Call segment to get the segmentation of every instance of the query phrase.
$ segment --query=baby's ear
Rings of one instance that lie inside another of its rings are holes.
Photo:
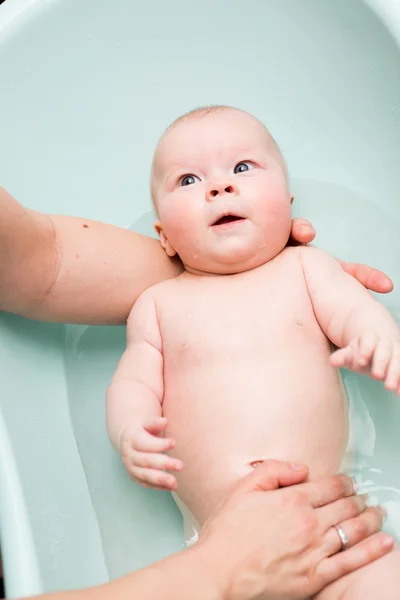
[[[160,241],[161,245],[169,257],[172,257],[176,255],[176,251],[175,250],[170,243],[167,238],[164,230],[161,221],[157,220],[154,224],[154,228],[160,239]]]

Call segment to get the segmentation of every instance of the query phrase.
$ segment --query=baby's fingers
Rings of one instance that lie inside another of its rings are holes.
[[[155,488],[173,491],[177,489],[177,482],[175,477],[164,471],[133,466],[130,470],[130,475],[144,485]]]
[[[361,367],[367,366],[370,362],[374,353],[374,351],[377,346],[378,340],[377,336],[373,332],[365,335],[360,339],[359,348],[358,358],[358,362]]]
[[[143,429],[138,435],[135,441],[134,448],[135,450],[145,452],[157,452],[161,453],[173,448],[175,444],[174,440],[168,438],[158,437],[154,435]]]
[[[371,376],[379,380],[385,379],[386,374],[389,362],[390,362],[392,354],[392,345],[384,341],[380,341],[377,346],[372,360]]]
[[[351,368],[353,360],[353,349],[350,345],[343,348],[335,351],[330,357],[330,364],[335,367],[340,368],[347,367]]]
[[[159,470],[172,471],[181,471],[183,467],[183,464],[181,460],[162,454],[151,453],[141,452],[134,452],[133,459],[134,465],[140,467]]]
[[[154,435],[158,435],[162,434],[165,429],[167,424],[167,420],[165,417],[159,416],[154,418],[153,418],[144,424],[144,426],[145,430]]]
[[[386,374],[385,385],[386,388],[391,391],[397,391],[399,387],[400,383],[400,344],[394,344],[393,347],[392,354]]]

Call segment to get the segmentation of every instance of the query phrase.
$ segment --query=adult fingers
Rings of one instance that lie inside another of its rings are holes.
[[[362,542],[350,548],[344,552],[340,552],[328,558],[322,560],[318,565],[316,569],[316,575],[323,581],[325,586],[345,575],[374,561],[392,550],[394,543],[394,539],[381,531],[369,537]]]
[[[343,498],[321,507],[318,510],[318,518],[322,531],[326,532],[331,529],[335,525],[344,521],[358,516],[367,509],[366,497],[362,495],[354,495]]]
[[[355,494],[354,481],[349,477],[345,475],[334,475],[298,485],[296,489],[305,493],[309,501],[314,508],[322,507],[335,501],[345,497],[351,496]]]
[[[390,293],[393,289],[393,283],[387,275],[381,271],[366,265],[357,263],[350,263],[337,259],[341,265],[344,271],[355,278],[366,288],[379,293]]]
[[[370,507],[356,517],[338,522],[348,538],[348,547],[351,547],[363,541],[363,540],[380,531],[384,522],[385,514],[384,510],[380,507]],[[337,530],[335,527],[330,527],[324,537],[324,547],[328,556],[339,552],[342,548],[342,543]]]
[[[311,242],[315,237],[315,231],[312,225],[308,220],[301,218],[295,218],[292,220],[290,238],[288,243],[291,245],[306,244]]]
[[[235,486],[233,493],[240,493],[250,491],[267,491],[300,483],[305,479],[308,473],[308,468],[304,465],[300,465],[274,460],[267,460],[262,463],[250,473],[242,478]]]

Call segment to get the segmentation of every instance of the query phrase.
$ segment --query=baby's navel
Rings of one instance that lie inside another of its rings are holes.
[[[255,469],[256,468],[265,462],[264,461],[263,459],[257,459],[255,460],[254,460],[249,463],[251,467]]]

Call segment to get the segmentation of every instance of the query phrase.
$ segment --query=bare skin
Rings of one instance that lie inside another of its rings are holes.
[[[129,600],[133,597],[143,600],[204,600],[269,600],[302,599],[335,579],[387,554],[393,546],[393,539],[379,531],[382,521],[382,513],[376,506],[365,510],[359,497],[355,496],[352,481],[347,477],[332,477],[313,483],[303,483],[307,475],[307,467],[269,461],[239,482],[231,494],[211,517],[205,527],[200,541],[196,546],[107,584],[84,590],[47,594],[36,598],[40,600],[105,600],[110,599]],[[338,539],[332,524],[339,518],[345,518],[351,539],[350,548],[342,553],[337,553]],[[270,518],[278,511],[279,518]]]
[[[95,324],[124,324],[132,305],[143,290],[152,285],[180,274],[183,268],[179,260],[168,258],[157,241],[123,229],[85,219],[63,216],[50,216],[25,208],[0,186],[0,309],[36,319]],[[167,598],[166,587],[170,584],[175,598],[177,581],[182,585],[182,572],[186,560],[190,588],[196,587],[195,576],[198,572],[201,581],[206,581],[206,575],[199,570],[198,561],[195,555],[195,568],[190,569],[191,559],[179,556],[159,568],[159,578],[153,570],[135,574],[115,583],[116,588],[111,590],[108,586],[69,594],[52,595],[48,598],[80,598],[101,599],[111,597],[131,597],[131,590],[138,591],[143,599],[146,592],[153,598]],[[389,278],[381,272],[365,265],[341,262],[342,267],[368,288],[381,293],[390,292],[393,286]],[[370,538],[367,552],[361,545],[357,561],[343,552],[343,569],[351,570],[384,554],[389,549],[381,547],[378,539]],[[313,240],[315,233],[310,223],[302,219],[293,219],[291,243],[307,243]],[[366,520],[363,532],[365,537],[378,530],[381,523]],[[215,565],[219,554],[219,545],[215,543]],[[158,585],[160,589],[158,595],[154,590]]]
[[[347,406],[337,370],[330,363],[336,361],[326,335],[338,346],[345,346],[350,339],[342,329],[347,316],[338,324],[330,319],[331,311],[344,310],[335,303],[334,290],[343,276],[340,290],[348,289],[354,302],[369,300],[369,295],[338,268],[335,262],[324,254],[315,268],[315,248],[291,248],[256,269],[225,278],[203,277],[187,273],[147,291],[138,301],[128,323],[128,347],[114,380],[114,385],[109,417],[125,423],[127,414],[116,409],[126,385],[130,386],[123,409],[145,423],[161,415],[167,418],[145,429],[164,431],[168,437],[148,441],[161,449],[166,447],[175,460],[160,456],[156,459],[175,471],[179,495],[201,524],[237,480],[251,470],[251,463],[269,457],[285,460],[295,459],[310,466],[310,475],[314,478],[338,471],[347,443]],[[176,489],[174,477],[160,471],[153,471],[162,487]],[[304,284],[308,277],[313,284],[324,277],[319,268],[322,259],[326,279],[332,278],[332,290],[323,280],[314,291]],[[142,386],[151,381],[150,394],[135,389],[136,405],[132,406],[132,379]],[[382,327],[392,328],[396,339],[396,325],[389,315],[384,314]],[[150,458],[144,454],[137,461],[138,471],[143,470]],[[144,479],[145,483],[157,485],[157,481]],[[127,465],[129,442],[124,456]],[[251,407],[242,398],[251,398]],[[173,439],[175,444],[174,450],[168,448]],[[375,301],[371,300],[371,311],[375,310]],[[280,289],[279,295],[271,294],[274,289]],[[328,290],[321,296],[322,284]],[[138,407],[138,397],[143,399]]]
[[[74,323],[97,324],[125,324],[133,303],[143,291],[152,285],[174,277],[184,271],[180,261],[166,256],[158,241],[124,229],[86,219],[67,216],[50,216],[25,208],[0,186],[0,310],[16,313],[33,319]],[[381,293],[390,292],[393,286],[391,281],[385,274],[368,266],[343,262],[342,266],[368,288]],[[294,219],[292,225],[292,243],[309,243],[314,239],[315,233],[310,223],[302,219]]]
[[[25,208],[0,187],[0,310],[12,312],[33,319],[74,323],[97,324],[125,324],[133,302],[147,287],[180,274],[183,268],[179,260],[167,258],[158,241],[131,231],[87,219],[65,216],[49,216]]]
[[[160,220],[155,224],[163,247],[170,257],[178,253],[187,271],[176,279],[153,287],[139,298],[128,321],[128,345],[108,392],[108,425],[111,438],[131,476],[146,485],[175,491],[201,526],[242,475],[251,471],[255,462],[271,457],[283,460],[295,460],[308,464],[312,479],[338,471],[347,445],[347,406],[336,367],[346,366],[384,381],[387,388],[400,392],[400,332],[390,314],[325,253],[311,248],[283,249],[289,234],[291,199],[283,164],[268,133],[249,114],[229,111],[179,123],[160,143],[156,153],[156,193]],[[383,558],[378,571],[383,575],[391,574],[390,587],[395,590],[400,578]],[[354,598],[361,598],[357,575],[353,574],[353,582],[344,589]],[[332,356],[329,341],[339,348]],[[340,594],[333,585],[332,598]],[[396,552],[389,561],[400,561]]]
[[[264,476],[260,482],[261,469],[230,495],[229,500],[212,517],[206,538],[196,547],[103,586],[85,590],[49,594],[41,598],[48,600],[105,600],[110,598],[131,599],[133,594],[142,599],[163,600],[193,597],[228,598],[226,590],[232,585],[232,576],[248,571],[249,563],[244,570],[237,553],[238,547],[252,558],[252,574],[267,595],[269,587],[280,585],[281,597],[285,597],[287,584],[297,589],[306,581],[315,589],[332,580],[386,554],[393,545],[393,539],[381,533],[382,513],[373,507],[364,512],[361,503],[348,504],[348,492],[333,479],[316,483],[312,494],[323,494],[317,521],[309,522],[309,528],[303,528],[304,517],[311,508],[306,501],[313,488],[306,487],[301,497],[294,487],[286,496],[288,511],[281,512],[282,526],[279,530],[282,553],[277,571],[276,557],[272,560],[275,543],[260,548],[259,523],[264,521],[266,541],[273,538],[268,535],[271,516],[281,504],[280,497],[252,497],[259,489],[272,490],[280,486],[296,484],[305,479],[307,471],[289,473],[266,464]],[[154,251],[154,261],[159,264],[159,279],[166,279],[181,271],[164,253],[157,242],[120,229],[86,220],[67,217],[49,217],[24,208],[0,188],[0,303],[2,308],[37,318],[100,323],[124,322],[132,300],[139,292],[143,283],[135,281],[134,275],[142,269],[141,261],[127,260],[128,255],[143,258],[144,285],[151,284],[145,250],[148,243]],[[351,549],[328,560],[330,549],[337,541],[332,530],[326,534],[324,530],[335,522],[339,508],[344,519],[347,513]],[[366,267],[365,274],[381,292],[392,285],[382,273]],[[104,301],[105,296],[97,292],[96,283],[109,293],[111,283],[118,287],[121,297],[114,304]],[[309,225],[303,230],[302,220],[296,220],[294,226],[300,242],[310,241],[314,234]],[[103,251],[107,263],[115,256],[113,267],[116,279],[104,280],[104,266],[99,257]],[[83,260],[76,259],[73,240],[83,247]],[[247,588],[235,600],[252,600],[255,596]],[[299,543],[295,562],[291,551],[293,534]],[[245,530],[241,526],[244,520],[235,518],[235,510],[247,516]],[[312,536],[315,556],[309,553],[309,537]],[[78,288],[82,292],[85,302],[76,302]],[[316,562],[323,559],[324,568],[316,571]],[[229,522],[230,549],[225,548]],[[294,570],[287,578],[287,561]],[[94,248],[88,255],[86,244]],[[60,275],[59,268],[62,263],[65,267]],[[65,302],[64,294],[73,301]],[[58,235],[53,235],[53,223]]]

